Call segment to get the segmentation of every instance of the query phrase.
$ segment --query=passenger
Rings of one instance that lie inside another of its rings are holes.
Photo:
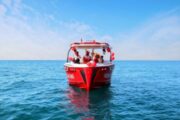
[[[93,59],[95,54],[94,50],[93,48],[91,55]]]
[[[74,63],[79,64],[80,64],[80,58],[81,58],[78,51],[75,51],[75,55],[76,55],[73,60]]]
[[[103,47],[103,53],[105,56],[106,51],[105,47],[104,49]]]
[[[91,62],[91,56],[89,55],[89,51],[87,49],[85,55],[83,58],[83,63],[85,63],[85,64],[89,62],[90,60]]]
[[[94,56],[93,61],[96,63],[100,62],[99,61],[100,56],[97,52]]]
[[[88,66],[92,66],[95,67],[96,65],[99,61],[98,62],[100,55],[98,53],[94,53],[93,51],[93,59],[87,63]]]
[[[99,63],[104,63],[104,59],[103,56],[100,56],[99,61]]]

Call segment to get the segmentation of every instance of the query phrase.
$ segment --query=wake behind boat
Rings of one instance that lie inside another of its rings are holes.
[[[110,85],[111,81],[111,77],[114,67],[113,61],[114,59],[114,54],[111,50],[111,48],[109,44],[107,43],[96,42],[95,39],[94,41],[84,42],[76,42],[71,44],[68,52],[67,59],[66,63],[64,64],[69,84],[73,86],[79,87],[84,89],[89,90],[103,86]],[[84,56],[80,56],[83,55],[84,53]]]

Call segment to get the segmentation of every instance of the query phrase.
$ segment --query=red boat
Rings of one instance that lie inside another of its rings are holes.
[[[68,80],[69,84],[73,86],[74,86],[88,90],[88,91],[94,88],[98,88],[102,86],[105,86],[110,85],[111,81],[111,77],[114,67],[113,61],[114,59],[114,54],[111,50],[111,48],[109,44],[107,43],[96,42],[94,39],[93,41],[85,42],[76,42],[71,44],[68,52],[67,59],[66,63],[64,65]],[[81,54],[80,53],[85,55],[83,57],[79,55]],[[102,54],[98,53],[101,52],[102,52]]]

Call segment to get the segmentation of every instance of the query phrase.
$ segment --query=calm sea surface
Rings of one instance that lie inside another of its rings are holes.
[[[67,81],[63,66],[65,61],[0,61],[0,120],[112,120],[139,120],[143,119],[150,120],[180,120],[180,61],[128,61],[120,61],[115,62],[115,69],[113,73],[111,86],[93,90],[94,91],[89,92],[76,88],[70,87],[67,83]]]

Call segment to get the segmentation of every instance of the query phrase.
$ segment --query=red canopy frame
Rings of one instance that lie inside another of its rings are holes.
[[[94,39],[93,41],[85,42],[77,42],[73,43],[70,45],[70,49],[68,50],[67,59],[67,63],[68,61],[69,54],[72,49],[77,49],[75,48],[82,49],[96,49],[103,48],[101,49],[105,48],[103,49],[109,49],[110,51],[109,51],[111,55],[111,52],[111,48],[109,44],[104,42],[96,42]],[[111,61],[111,56],[110,58],[110,63]]]

